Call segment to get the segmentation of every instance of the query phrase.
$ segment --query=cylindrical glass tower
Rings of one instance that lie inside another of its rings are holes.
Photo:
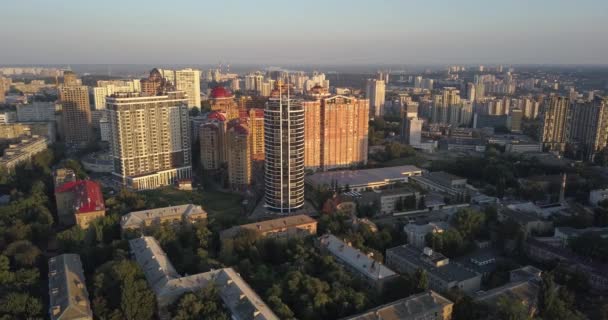
[[[280,92],[277,96],[270,98],[266,105],[264,115],[265,157],[265,199],[266,207],[273,211],[289,214],[303,207],[304,203],[304,111],[301,101],[290,99],[286,92]]]

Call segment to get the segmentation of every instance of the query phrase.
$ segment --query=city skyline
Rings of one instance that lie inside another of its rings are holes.
[[[235,64],[368,64],[372,63],[395,64],[442,64],[447,63],[470,64],[608,64],[608,39],[606,18],[608,3],[596,0],[572,1],[513,1],[497,2],[489,6],[480,1],[472,0],[458,2],[436,1],[429,3],[386,1],[369,7],[358,1],[334,1],[326,3],[317,0],[290,4],[288,11],[285,5],[273,0],[258,2],[232,1],[228,3],[198,3],[191,1],[172,2],[173,21],[167,21],[168,11],[153,1],[144,6],[137,2],[121,3],[111,0],[103,5],[113,10],[94,10],[86,3],[64,0],[49,4],[41,1],[9,2],[0,15],[0,42],[8,44],[0,54],[0,62],[7,64],[58,64],[169,63],[202,64],[226,61]],[[289,47],[290,51],[276,52],[276,47]]]

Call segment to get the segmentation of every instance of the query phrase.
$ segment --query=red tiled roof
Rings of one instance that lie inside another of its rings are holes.
[[[213,89],[212,90],[210,95],[212,99],[224,98],[228,98],[232,96],[232,94],[228,90],[221,86],[218,86]]]
[[[214,111],[210,113],[207,118],[210,119],[216,119],[222,121],[226,121],[226,115],[222,113],[217,111]]]
[[[86,213],[94,211],[105,210],[105,206],[102,192],[98,183],[90,180],[78,180],[65,183],[56,189],[54,193],[61,193],[70,192],[74,194],[74,207],[77,213]]]

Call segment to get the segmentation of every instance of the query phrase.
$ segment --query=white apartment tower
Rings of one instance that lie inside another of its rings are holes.
[[[113,175],[119,179],[125,185],[135,190],[153,189],[158,187],[172,184],[181,179],[189,179],[191,175],[191,152],[189,122],[187,100],[184,93],[180,91],[175,91],[156,96],[142,96],[136,93],[117,93],[107,99],[107,113],[109,125],[110,147],[114,164]]]

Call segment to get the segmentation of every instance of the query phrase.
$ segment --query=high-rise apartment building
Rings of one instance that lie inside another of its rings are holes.
[[[306,169],[321,170],[350,167],[355,165],[367,163],[368,143],[369,102],[364,99],[337,95],[324,97],[313,101],[303,101],[305,116],[305,165]]]
[[[218,111],[213,111],[208,116],[207,122],[201,125],[199,129],[200,157],[201,167],[206,170],[215,170],[220,169],[221,165],[225,162],[227,157],[226,152],[226,114]]]
[[[182,91],[186,93],[188,107],[191,108],[195,107],[199,108],[201,107],[200,90],[200,79],[201,75],[200,70],[191,69],[190,68],[180,70],[158,69],[159,73],[169,82],[174,86],[176,90]]]
[[[596,96],[592,101],[577,100],[572,104],[571,119],[568,142],[572,145],[574,151],[584,158],[592,161],[596,153],[605,149],[608,145],[608,100]]]
[[[64,133],[65,142],[71,145],[83,145],[91,141],[92,135],[92,123],[89,96],[88,87],[80,85],[80,81],[76,77],[74,73],[65,71],[64,76],[64,84],[59,87],[59,98],[61,102]]]
[[[103,80],[97,81],[97,87],[93,87],[93,92],[95,109],[98,110],[105,109],[105,98],[117,92],[141,92],[141,85],[139,79],[132,80]]]
[[[227,90],[221,86],[216,86],[211,92],[209,101],[210,105],[212,111],[217,111],[225,113],[228,121],[239,118],[239,105],[235,100],[231,92]]]
[[[564,152],[568,136],[568,127],[570,115],[570,102],[568,98],[559,96],[552,96],[546,104],[543,116],[542,141],[543,146],[546,150],[551,151]]]
[[[251,142],[251,160],[256,161],[264,160],[264,154],[265,150],[264,141],[264,109],[253,108],[248,111],[248,124]]]
[[[301,101],[291,99],[287,86],[279,82],[277,91],[266,104],[264,112],[265,154],[265,199],[266,207],[274,211],[290,213],[303,207],[304,203],[304,111]]]
[[[402,135],[403,143],[408,144],[414,146],[421,145],[421,136],[422,130],[423,120],[416,117],[407,117],[402,119]]]
[[[227,145],[226,144],[227,152],[228,178],[231,189],[238,190],[246,190],[251,183],[252,174],[251,147],[250,131],[246,121],[241,121],[236,119],[229,122],[226,135]]]
[[[142,95],[155,96],[174,89],[175,87],[173,83],[169,81],[163,76],[159,70],[155,68],[151,70],[148,78],[140,79],[141,89]]]
[[[455,88],[451,87],[447,87],[443,89],[442,94],[433,96],[433,104],[431,116],[431,122],[434,123],[444,123],[442,124],[450,123],[450,115],[449,110],[450,106],[455,106],[460,105],[460,91]]]
[[[366,96],[369,101],[369,109],[373,116],[377,117],[381,117],[384,113],[385,93],[385,82],[382,80],[372,79],[368,79],[366,89]]]
[[[146,96],[135,93],[117,93],[107,99],[107,113],[110,126],[110,148],[114,163],[113,175],[120,179],[123,184],[137,190],[150,189],[172,184],[181,179],[191,178],[191,152],[189,122],[187,100],[184,93],[180,91],[173,91],[154,96]]]
[[[475,101],[476,97],[476,91],[475,84],[471,83],[467,83],[467,99],[470,101]]]

